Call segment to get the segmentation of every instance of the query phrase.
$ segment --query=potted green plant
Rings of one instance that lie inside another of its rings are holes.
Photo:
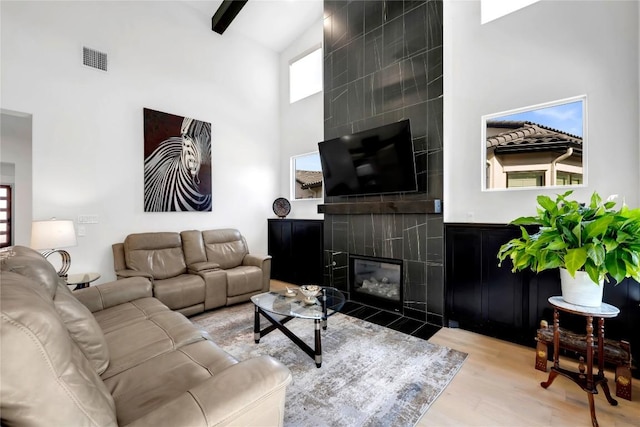
[[[513,265],[512,272],[528,269],[538,272],[549,269],[560,268],[563,299],[570,303],[587,306],[599,306],[602,300],[603,282],[612,278],[617,283],[626,278],[630,277],[640,282],[640,209],[629,209],[624,203],[620,209],[615,209],[616,203],[613,196],[604,201],[595,191],[588,205],[568,198],[573,192],[571,190],[557,196],[555,200],[543,195],[537,197],[537,216],[518,218],[510,223],[520,226],[522,235],[502,245],[498,253],[499,265],[509,256]],[[533,234],[528,233],[523,225],[539,225],[539,230]]]

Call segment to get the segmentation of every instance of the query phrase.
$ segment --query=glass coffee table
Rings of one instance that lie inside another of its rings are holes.
[[[345,303],[345,296],[337,288],[323,287],[316,297],[309,301],[297,289],[295,294],[291,295],[286,291],[264,293],[253,296],[251,300],[255,306],[254,337],[255,343],[259,343],[260,339],[277,328],[314,360],[319,369],[322,363],[321,338],[320,328],[327,330],[327,318],[339,311]],[[287,328],[285,324],[295,318],[313,320],[315,328],[315,344],[313,349],[306,343]],[[260,314],[272,324],[262,330],[260,326]],[[280,315],[285,317],[279,319]]]

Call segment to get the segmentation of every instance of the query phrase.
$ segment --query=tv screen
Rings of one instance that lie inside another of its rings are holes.
[[[417,186],[413,145],[409,119],[318,143],[326,196],[336,196],[406,192],[417,191]]]

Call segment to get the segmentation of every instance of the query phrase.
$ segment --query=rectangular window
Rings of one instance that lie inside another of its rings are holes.
[[[571,173],[567,172],[557,172],[556,185],[578,185],[582,184],[582,174]]]
[[[0,248],[10,246],[12,245],[11,226],[11,187],[8,185],[0,185]]]
[[[323,61],[322,48],[318,48],[312,52],[292,62],[289,67],[290,93],[290,104],[314,94],[322,91],[323,87],[322,71],[323,69]]]
[[[507,188],[528,187],[540,187],[545,185],[544,175],[544,171],[533,171],[529,172],[507,172]]]

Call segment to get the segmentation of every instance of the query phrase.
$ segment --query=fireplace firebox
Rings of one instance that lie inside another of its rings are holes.
[[[350,280],[349,287],[351,300],[383,309],[399,312],[402,310],[403,298],[403,261],[396,259],[373,257],[349,254],[349,261]]]

